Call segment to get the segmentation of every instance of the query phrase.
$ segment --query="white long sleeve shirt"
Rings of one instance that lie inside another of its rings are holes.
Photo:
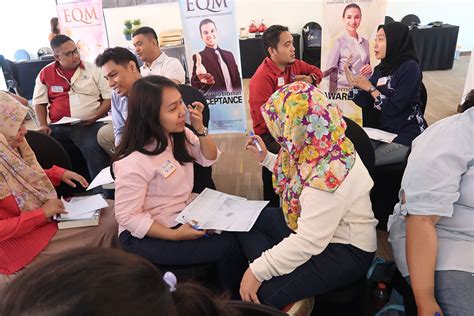
[[[357,155],[355,164],[339,188],[333,193],[328,192],[308,187],[304,188],[300,196],[301,214],[298,220],[298,227],[295,232],[270,249],[263,252],[261,256],[250,264],[251,270],[259,281],[269,280],[273,277],[288,274],[308,261],[312,256],[320,254],[331,243],[350,244],[366,252],[374,252],[376,248],[376,226],[378,222],[374,217],[369,194],[374,184],[360,158]],[[262,164],[272,171],[277,156],[269,152]]]

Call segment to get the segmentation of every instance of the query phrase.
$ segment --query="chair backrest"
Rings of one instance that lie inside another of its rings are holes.
[[[405,25],[409,26],[413,24],[420,24],[421,22],[421,21],[418,16],[417,16],[413,14],[409,14],[402,18],[401,23],[405,24]]]
[[[192,104],[192,102],[196,101],[200,102],[204,105],[203,116],[203,122],[206,127],[208,127],[210,116],[210,112],[209,107],[207,101],[202,93],[198,90],[188,85],[182,84],[180,86],[179,84],[179,89],[182,96],[183,100],[186,105],[186,106]],[[187,114],[188,116],[188,111]]]
[[[49,47],[40,47],[42,48],[38,49],[37,54],[39,58],[43,56],[44,55],[52,55],[54,54],[52,49]]]
[[[22,49],[20,49],[16,51],[14,55],[15,61],[26,61],[31,59],[31,58],[29,54],[26,50]]]
[[[249,316],[283,316],[287,314],[275,308],[261,304],[257,304],[249,302],[239,301],[229,301],[226,305],[233,308],[237,309],[242,315]]]
[[[179,87],[183,100],[186,105],[190,105],[195,101],[201,102],[204,106],[203,115],[203,124],[208,127],[210,115],[210,112],[208,104],[203,94],[198,90],[188,85],[181,84]],[[205,188],[216,189],[215,183],[212,178],[212,167],[204,167],[194,162],[194,186],[192,192],[197,193],[201,193]],[[194,130],[187,120],[187,127]],[[187,111],[187,117],[189,114]]]
[[[375,174],[375,156],[373,147],[368,136],[362,128],[355,122],[348,118],[344,117],[344,119],[347,125],[347,128],[345,132],[346,136],[351,140],[359,156],[373,179]]]
[[[43,169],[47,169],[52,167],[54,165],[67,169],[72,169],[71,161],[69,156],[63,147],[58,141],[51,137],[45,134],[39,132],[33,131],[28,131],[25,137],[28,143],[32,149],[35,154],[38,161]]]
[[[302,30],[303,38],[303,46],[304,48],[309,47],[321,47],[321,41],[322,29],[320,25],[318,23],[314,22],[309,22],[304,25],[304,26]]]
[[[428,98],[427,91],[427,90],[423,82],[421,82],[421,88],[420,97],[421,105],[421,109],[420,109],[423,115],[425,112]]]
[[[385,19],[384,24],[386,24],[395,22],[395,21],[392,17],[388,16],[385,16]]]
[[[55,165],[72,171],[72,164],[69,156],[61,144],[53,138],[45,134],[34,131],[28,131],[25,138],[35,154],[36,158],[43,169],[48,169]],[[74,191],[72,188],[62,183],[59,187],[56,187],[56,191],[59,197],[62,196],[72,196]]]

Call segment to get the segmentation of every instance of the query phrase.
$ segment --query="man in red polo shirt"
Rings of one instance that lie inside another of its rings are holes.
[[[270,134],[261,113],[261,107],[269,98],[274,92],[285,85],[295,81],[305,81],[315,85],[320,83],[323,75],[320,69],[303,61],[296,59],[293,43],[293,37],[286,27],[279,25],[272,25],[263,34],[262,39],[267,57],[258,68],[249,83],[249,98],[250,112],[252,119],[254,132],[262,138],[270,152],[278,153],[280,146]],[[275,194],[272,184],[272,173],[265,168],[262,168],[262,178],[264,186],[264,200],[270,200],[269,206],[279,206],[279,197]]]
[[[109,157],[97,143],[97,132],[104,124],[96,121],[107,114],[111,105],[111,91],[99,68],[90,62],[82,61],[76,45],[72,39],[64,35],[57,35],[51,42],[51,47],[54,51],[55,61],[42,69],[37,78],[33,98],[33,102],[40,125],[39,130],[51,135],[63,145],[70,155],[72,160],[77,160],[73,153],[79,149],[86,161],[90,177],[94,178],[99,172],[109,164]],[[74,124],[48,125],[47,118],[49,113],[50,123],[54,123],[65,117],[71,117],[81,119],[80,123]]]

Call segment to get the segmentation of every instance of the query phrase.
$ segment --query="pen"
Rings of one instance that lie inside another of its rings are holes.
[[[193,229],[200,231],[204,230],[203,229],[199,227],[198,222],[195,220],[188,221],[183,215],[183,220],[184,220],[189,224],[190,224]],[[203,236],[205,237],[209,237],[209,235],[207,233]]]
[[[258,150],[259,153],[262,153],[262,149],[257,139],[254,138],[252,141],[254,145],[255,145]],[[250,131],[249,134],[250,136],[254,136],[255,135],[253,131]]]

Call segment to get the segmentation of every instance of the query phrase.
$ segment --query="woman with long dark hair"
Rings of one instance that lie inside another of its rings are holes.
[[[142,256],[157,265],[187,265],[207,263],[216,263],[220,286],[237,297],[240,279],[244,269],[245,260],[237,240],[233,234],[227,233],[206,235],[205,231],[195,229],[191,223],[180,225],[175,219],[185,206],[196,196],[192,194],[193,182],[193,161],[205,166],[211,166],[221,154],[204,126],[202,118],[203,104],[197,101],[188,106],[190,115],[191,124],[196,134],[185,126],[185,117],[186,109],[177,86],[173,81],[161,76],[150,76],[138,80],[134,83],[128,104],[128,116],[123,137],[113,160],[113,168],[116,178],[115,206],[116,218],[119,224],[119,238],[125,250]]]

